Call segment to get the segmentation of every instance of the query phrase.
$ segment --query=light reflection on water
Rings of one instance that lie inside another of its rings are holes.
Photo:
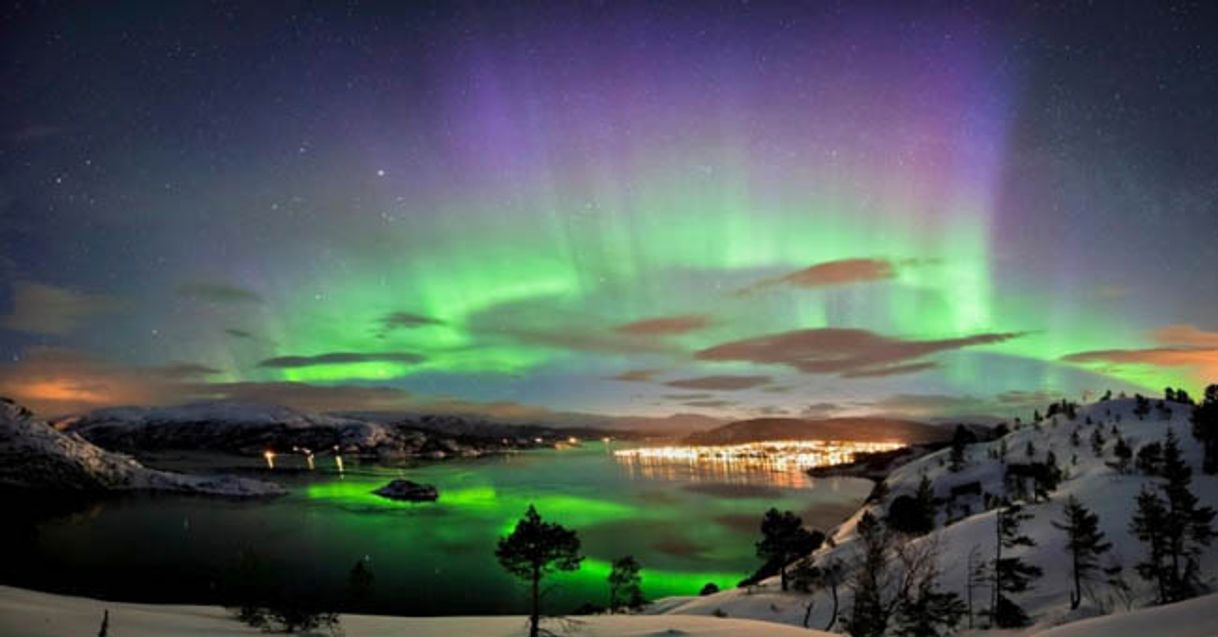
[[[802,488],[812,482],[806,472],[809,468],[850,463],[858,454],[887,451],[900,448],[904,444],[892,442],[819,441],[764,441],[731,445],[695,445],[644,447],[613,451],[614,458],[633,477],[656,480],[726,483],[731,484],[763,484],[783,488]]]

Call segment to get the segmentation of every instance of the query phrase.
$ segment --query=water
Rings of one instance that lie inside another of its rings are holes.
[[[586,602],[603,604],[607,595],[605,580],[611,559],[631,553],[642,563],[645,593],[650,597],[696,593],[707,582],[732,586],[759,565],[753,549],[762,513],[771,506],[797,511],[814,527],[826,528],[842,520],[869,493],[870,483],[858,480],[813,480],[798,472],[704,470],[696,465],[644,466],[620,462],[599,442],[580,449],[539,451],[498,458],[441,462],[406,468],[360,466],[342,476],[328,471],[277,476],[292,493],[273,501],[245,502],[174,496],[131,496],[94,503],[79,511],[42,520],[25,531],[9,531],[19,548],[0,572],[7,583],[99,596],[150,601],[215,602],[250,573],[251,559],[261,577],[328,599],[342,599],[351,566],[366,557],[374,575],[373,594],[363,611],[419,615],[520,613],[525,610],[526,588],[499,569],[493,554],[496,538],[509,532],[530,503],[544,516],[579,532],[586,558],[579,572],[556,576],[546,599],[547,609],[566,612]],[[441,495],[437,503],[398,503],[369,493],[396,476],[437,485]]]

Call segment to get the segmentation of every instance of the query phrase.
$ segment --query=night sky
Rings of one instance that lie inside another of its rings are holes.
[[[268,3],[16,3],[0,15],[0,391],[50,416],[117,404],[166,404],[213,398],[278,402],[311,409],[402,409],[532,417],[563,411],[612,414],[819,415],[883,412],[924,417],[1022,413],[1057,396],[1116,390],[1161,392],[1168,383],[1194,391],[1218,377],[1218,30],[1212,3],[1065,3],[1070,7],[930,4],[898,8],[862,3],[707,3],[680,3]]]

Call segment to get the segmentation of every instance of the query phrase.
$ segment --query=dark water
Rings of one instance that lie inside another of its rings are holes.
[[[557,576],[546,599],[550,609],[566,612],[585,602],[605,603],[605,580],[611,559],[633,553],[644,566],[644,589],[649,597],[696,593],[707,581],[730,587],[759,564],[752,551],[761,515],[770,506],[798,511],[811,525],[823,528],[842,520],[867,495],[871,483],[855,480],[816,480],[798,474],[678,465],[623,465],[599,443],[583,449],[531,452],[500,458],[436,463],[409,468],[359,466],[340,476],[331,470],[274,476],[292,490],[287,497],[261,503],[174,496],[129,496],[90,504],[9,502],[26,522],[7,523],[4,540],[15,552],[0,568],[5,583],[106,597],[152,601],[218,602],[253,577],[329,600],[344,599],[350,567],[366,558],[374,575],[372,594],[362,611],[421,615],[514,613],[525,609],[525,588],[499,569],[492,552],[497,538],[508,532],[530,503],[544,516],[578,531],[587,558],[579,572]],[[417,504],[390,502],[369,492],[397,476],[437,485],[442,495],[437,503]]]

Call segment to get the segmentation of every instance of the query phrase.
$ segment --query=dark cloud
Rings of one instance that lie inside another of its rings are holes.
[[[247,289],[222,283],[206,282],[191,282],[177,286],[176,292],[179,296],[211,303],[228,304],[257,304],[263,302],[263,298],[255,292]]]
[[[841,376],[845,378],[858,378],[881,377],[914,373],[939,367],[935,362],[917,362],[904,364],[870,368],[854,371],[843,372]]]
[[[715,395],[708,393],[689,393],[687,394],[666,394],[661,397],[665,399],[677,401],[698,400],[711,398]]]
[[[220,373],[221,370],[197,363],[175,363],[169,365],[153,368],[150,371],[155,374],[160,375],[170,380],[179,380],[196,379]]]
[[[410,329],[427,326],[444,325],[445,321],[431,317],[404,311],[397,311],[386,314],[379,319],[379,323],[384,331],[390,331],[396,329]]]
[[[332,386],[315,385],[296,382],[236,382],[225,383],[198,384],[189,388],[190,397],[195,400],[218,400],[281,405],[307,411],[324,412],[360,409],[365,410],[384,410],[405,409],[413,405],[409,392],[400,389],[387,387],[344,385]]]
[[[694,400],[682,403],[686,406],[702,408],[724,408],[734,406],[738,404],[736,401],[720,400]]]
[[[818,419],[827,418],[842,410],[842,406],[835,403],[823,402],[809,405],[801,410],[800,415],[806,418]]]
[[[708,317],[700,315],[678,315],[680,316],[660,317],[641,320],[617,326],[613,329],[619,333],[637,335],[672,335],[683,334],[707,328],[713,324]]]
[[[1160,346],[1151,348],[1094,350],[1075,353],[1062,357],[1063,361],[1087,365],[1122,366],[1184,367],[1196,369],[1199,377],[1209,379],[1218,377],[1218,332],[1206,331],[1191,325],[1168,325],[1153,332],[1152,337]]]
[[[688,389],[727,390],[738,390],[761,386],[769,382],[772,378],[762,375],[713,375],[701,377],[674,380],[663,383],[667,386]]]
[[[119,305],[115,300],[107,296],[81,292],[69,289],[36,283],[19,281],[13,285],[13,307],[10,313],[0,318],[0,327],[11,330],[44,335],[64,335],[72,332],[93,317],[116,310]]]
[[[229,335],[235,338],[244,339],[249,339],[253,338],[253,333],[241,329],[235,328],[227,328],[223,331]]]
[[[334,352],[317,355],[305,356],[280,356],[261,361],[258,366],[266,368],[295,368],[324,365],[380,362],[413,364],[423,362],[425,357],[418,354],[406,352],[377,352],[371,353]]]
[[[627,370],[609,378],[613,380],[633,382],[647,382],[652,380],[656,375],[660,374],[662,370],[652,369],[638,369],[634,370]]]
[[[932,354],[972,346],[997,343],[1021,336],[1015,333],[988,333],[950,339],[924,340],[909,340],[887,337],[862,329],[823,328],[792,331],[735,341],[704,349],[695,354],[696,359],[711,361],[734,361],[786,365],[806,373],[851,376],[879,376],[920,371],[927,368],[928,362],[916,360]]]
[[[760,281],[748,287],[738,291],[738,295],[746,295],[764,289],[784,285],[803,288],[819,288],[890,279],[895,277],[896,270],[892,262],[884,259],[862,258],[852,258],[818,263],[807,268],[778,277]]]

